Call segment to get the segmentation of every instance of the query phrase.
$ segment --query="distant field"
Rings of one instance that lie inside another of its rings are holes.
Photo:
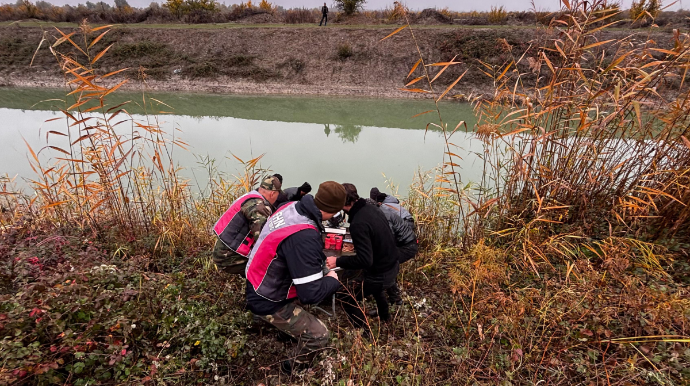
[[[351,29],[387,29],[396,28],[400,26],[396,24],[332,24],[327,27],[319,27],[316,23],[296,24],[271,24],[267,23],[261,24],[225,23],[185,24],[162,24],[135,23],[131,24],[117,24],[117,28],[138,28],[161,29],[218,29],[241,28],[328,28]],[[453,25],[443,24],[441,25],[414,25],[414,29],[453,29],[460,28],[483,29],[527,29],[534,28],[534,26],[516,25]],[[12,25],[18,25],[22,27],[45,27],[74,28],[78,27],[79,23],[58,22],[60,23],[50,22],[34,21],[18,22],[0,22],[0,26],[4,27]],[[90,24],[94,27],[104,24]]]

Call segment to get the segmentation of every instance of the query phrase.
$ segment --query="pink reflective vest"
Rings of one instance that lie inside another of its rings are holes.
[[[241,212],[241,207],[248,199],[256,198],[265,199],[262,195],[256,191],[251,191],[234,201],[229,208],[220,218],[214,226],[213,231],[228,248],[242,256],[246,257],[248,256],[255,241],[253,237],[250,233],[249,223],[247,219]]]
[[[284,205],[269,218],[261,233],[257,242],[249,257],[245,273],[248,280],[252,285],[256,293],[270,301],[278,302],[296,297],[297,293],[286,263],[285,259],[277,257],[277,250],[281,242],[295,233],[305,229],[313,229],[318,231],[316,223],[309,218],[298,213],[296,209],[297,202],[292,202]]]

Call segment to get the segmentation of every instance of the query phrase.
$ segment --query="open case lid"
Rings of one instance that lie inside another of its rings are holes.
[[[344,235],[348,232],[347,231],[345,228],[335,228],[325,227],[325,233],[337,234]]]

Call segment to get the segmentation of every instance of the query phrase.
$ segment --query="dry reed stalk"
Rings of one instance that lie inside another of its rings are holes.
[[[235,197],[251,189],[265,171],[257,165],[262,156],[246,161],[238,160],[245,165],[245,172],[234,183],[220,175],[211,162],[207,160],[209,174],[208,191],[195,197],[188,181],[180,177],[180,169],[173,161],[174,147],[186,149],[186,143],[163,129],[159,120],[160,109],[171,107],[143,93],[141,101],[129,101],[113,106],[107,103],[108,96],[125,84],[127,79],[112,84],[109,80],[127,69],[122,69],[101,75],[97,64],[111,46],[104,47],[99,42],[109,31],[111,26],[93,28],[84,22],[77,31],[66,33],[56,28],[59,37],[49,47],[64,74],[69,90],[62,113],[66,128],[61,131],[53,130],[46,133],[47,146],[36,152],[29,147],[32,167],[39,176],[32,181],[34,189],[41,199],[36,203],[54,224],[86,227],[97,233],[106,229],[121,233],[127,241],[149,234],[158,237],[154,249],[171,253],[182,244],[188,246],[209,244],[208,230]],[[144,118],[138,119],[130,115],[126,109],[130,103],[137,103],[144,111]],[[45,167],[39,155],[45,151],[55,155]],[[67,139],[69,144],[61,146],[52,143],[59,138]],[[145,72],[140,68],[140,79],[146,80]]]
[[[581,257],[585,246],[601,251],[590,239],[608,237],[639,240],[672,237],[688,228],[690,215],[690,140],[690,90],[685,79],[690,62],[690,36],[675,30],[671,48],[662,47],[644,35],[633,35],[622,39],[601,40],[601,32],[616,25],[619,12],[601,0],[588,5],[583,2],[564,2],[558,18],[551,21],[549,28],[560,31],[554,38],[532,44],[539,46],[535,53],[531,46],[524,52],[517,52],[505,41],[501,41],[508,58],[504,63],[468,63],[492,78],[496,88],[492,99],[474,101],[478,121],[476,137],[484,143],[484,179],[475,186],[463,186],[451,138],[462,122],[452,130],[444,122],[439,108],[421,114],[437,111],[438,123],[429,123],[443,130],[447,150],[442,172],[436,177],[435,198],[452,195],[455,199],[459,224],[455,230],[461,231],[465,249],[487,235],[498,236],[501,242],[514,242],[513,249],[522,256],[525,266],[537,271],[540,264],[554,258],[568,261]],[[406,84],[404,91],[435,95],[437,103],[461,81],[462,75],[442,92],[434,93],[433,83],[450,66],[461,63],[454,58],[447,62],[427,64],[418,47],[419,59],[409,72],[408,78],[421,68],[423,74]],[[661,266],[638,247],[635,253],[648,269],[657,269]],[[381,40],[408,29],[417,44],[409,22]],[[424,79],[428,87],[420,88],[414,84]],[[430,69],[439,68],[432,76]]]

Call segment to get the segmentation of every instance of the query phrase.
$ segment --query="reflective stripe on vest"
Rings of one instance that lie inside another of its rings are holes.
[[[256,293],[270,301],[277,302],[297,297],[296,289],[292,280],[284,259],[278,259],[277,250],[281,242],[295,233],[305,229],[317,229],[316,223],[309,218],[298,213],[296,209],[297,202],[293,202],[284,205],[268,219],[249,257],[245,273],[248,280],[252,285]]]
[[[241,212],[241,207],[248,199],[256,198],[265,199],[262,195],[256,191],[251,191],[234,201],[229,208],[220,218],[214,226],[213,231],[228,248],[244,257],[248,256],[255,241],[250,234],[248,221]]]

